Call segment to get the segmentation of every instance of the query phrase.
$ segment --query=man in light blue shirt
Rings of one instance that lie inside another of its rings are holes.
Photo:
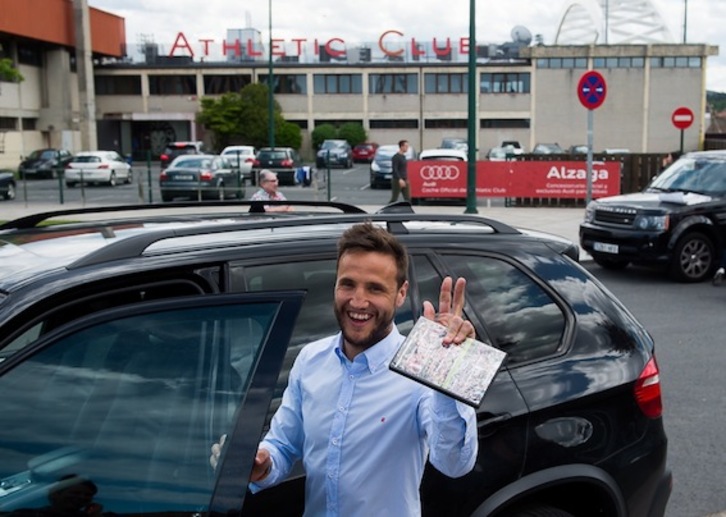
[[[337,335],[308,344],[296,359],[281,404],[272,421],[270,430],[259,447],[249,489],[255,492],[285,480],[297,460],[302,459],[306,473],[305,516],[414,516],[422,514],[418,491],[427,457],[438,470],[451,477],[461,477],[473,468],[478,450],[475,412],[472,408],[389,370],[388,365],[404,338],[393,324],[396,309],[404,303],[407,292],[408,254],[396,238],[385,230],[366,222],[348,229],[339,240],[334,310],[341,329]],[[438,321],[450,329],[443,343],[456,346],[474,334],[473,325],[461,318],[464,302],[465,280],[460,277],[454,287],[451,277],[442,282],[438,314],[430,302],[424,303],[424,316]],[[214,444],[212,456],[219,456],[220,445]]]

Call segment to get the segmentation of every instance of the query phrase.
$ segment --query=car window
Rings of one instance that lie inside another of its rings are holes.
[[[0,426],[0,478],[1,482],[0,499],[4,511],[44,509],[75,479],[98,490],[93,500],[102,506],[105,515],[121,515],[207,511],[216,476],[208,463],[209,447],[224,433],[229,433],[266,339],[279,309],[279,303],[212,303],[188,308],[160,308],[152,313],[119,315],[109,311],[94,323],[64,335],[0,376],[0,412],[14,424]]]
[[[171,166],[175,167],[196,168],[201,168],[206,166],[205,163],[208,163],[208,160],[204,160],[199,158],[186,158],[188,157],[180,158],[175,159]]]
[[[556,353],[561,346],[566,327],[566,318],[564,312],[550,295],[530,277],[508,262],[495,258],[476,255],[459,255],[447,254],[443,256],[448,265],[457,276],[464,276],[467,280],[467,302],[473,307],[482,323],[486,327],[494,345],[508,353],[508,362],[528,361]]]
[[[98,156],[93,156],[87,155],[89,156],[77,156],[74,161],[78,163],[98,163],[102,161],[102,159]]]
[[[45,150],[47,151],[43,151],[39,158],[47,160],[51,160],[55,158],[57,156],[56,155],[55,151],[51,150]]]
[[[263,159],[267,160],[276,159],[278,160],[285,159],[287,155],[284,151],[263,151],[259,153],[258,159]]]

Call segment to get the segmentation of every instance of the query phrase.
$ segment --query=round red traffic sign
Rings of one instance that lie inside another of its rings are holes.
[[[607,86],[604,78],[598,71],[588,71],[582,75],[579,82],[577,91],[579,100],[585,108],[592,110],[598,108],[605,100],[607,92]]]
[[[692,111],[687,107],[678,107],[673,113],[671,119],[674,126],[679,129],[684,130],[691,126],[694,120],[694,115]]]

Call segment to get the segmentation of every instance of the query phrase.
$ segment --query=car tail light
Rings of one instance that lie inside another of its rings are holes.
[[[250,163],[254,164],[259,165],[259,161],[258,163],[254,158],[250,157],[246,159],[245,160],[246,163]]]
[[[71,169],[73,168],[72,163],[69,163],[65,165],[65,169]]]
[[[281,162],[281,166],[284,167],[290,167],[293,165],[293,161],[289,159],[286,159]]]
[[[200,179],[203,181],[207,181],[212,179],[213,177],[213,175],[211,171],[205,170],[206,171],[201,171],[200,175]]]
[[[634,393],[637,404],[644,415],[650,418],[659,418],[662,414],[662,410],[661,387],[658,367],[654,356],[647,363],[638,378],[635,385]]]
[[[169,160],[169,156],[165,154],[161,154],[160,156],[160,160],[163,161],[167,161]]]
[[[168,180],[168,176],[166,172],[164,171],[162,171],[159,177],[160,181],[166,181]]]
[[[258,159],[254,159],[253,162],[253,166],[255,167],[259,167],[260,165],[260,163]]]
[[[100,169],[108,169],[109,167],[109,165],[104,163],[97,167]]]

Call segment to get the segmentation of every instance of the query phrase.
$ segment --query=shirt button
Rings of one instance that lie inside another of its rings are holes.
[[[340,405],[339,410],[340,412],[344,412],[345,411],[345,407],[341,406]]]
[[[350,380],[354,380],[355,379],[354,375],[350,375],[349,378]]]
[[[329,473],[328,476],[329,479],[333,479],[334,475],[333,477],[333,473]]]
[[[337,439],[333,439],[332,442],[332,444],[337,446],[338,445],[338,441]]]

